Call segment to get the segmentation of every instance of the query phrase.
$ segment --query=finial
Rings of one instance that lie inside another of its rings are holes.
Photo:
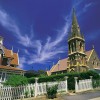
[[[13,56],[13,45],[12,47],[11,53]]]
[[[12,47],[12,52],[13,50],[13,45]]]
[[[18,54],[19,52],[19,48],[17,52]]]
[[[60,61],[60,56],[59,59]]]
[[[58,66],[60,63],[60,58],[59,56]]]
[[[73,6],[73,12],[75,12],[75,8]]]
[[[93,50],[94,49],[94,45],[92,45]]]
[[[73,18],[75,15],[75,8],[73,8]]]
[[[54,67],[54,63],[53,61],[53,65]]]

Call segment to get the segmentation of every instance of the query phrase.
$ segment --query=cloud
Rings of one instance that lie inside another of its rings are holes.
[[[81,5],[83,1],[84,0],[78,0],[80,1],[76,2],[73,4],[74,6],[78,11],[77,12],[77,16],[80,16],[85,13],[89,10],[89,8],[93,7],[95,4],[96,3],[92,2],[84,4],[83,9]],[[81,11],[80,9],[81,7]]]
[[[52,37],[48,36],[45,41],[45,43],[41,40],[37,40],[34,35],[35,35],[34,31],[32,27],[32,25],[30,29],[29,35],[27,34],[23,34],[23,32],[18,26],[16,22],[9,14],[4,11],[5,10],[0,9],[0,24],[8,30],[12,32],[16,37],[19,40],[18,43],[24,46],[25,47],[27,47],[24,50],[24,55],[25,53],[24,57],[20,57],[20,68],[24,68],[23,67],[25,63],[29,64],[40,63],[42,64],[47,62],[57,57],[55,56],[62,53],[65,53],[67,49],[67,46],[61,45],[59,45],[63,42],[61,41],[65,41],[65,39],[68,33],[69,28],[71,24],[71,18],[72,12],[65,18],[66,20],[65,19],[65,24],[61,29],[57,30],[57,34],[58,33],[56,37],[54,38],[56,39],[52,39]],[[82,8],[81,14],[87,11],[88,8],[92,6],[92,3],[88,3],[90,4],[86,4],[83,9]],[[83,1],[84,0],[78,0],[78,2],[75,2],[74,6],[79,6]],[[30,52],[29,49],[31,48],[33,51]],[[80,13],[80,11],[77,12]]]
[[[65,53],[65,49],[66,50],[68,49],[66,47],[68,46],[62,46],[64,45],[60,46],[60,44],[64,39],[65,41],[66,36],[67,36],[71,20],[69,16],[67,16],[65,24],[61,30],[57,30],[58,33],[55,39],[54,38],[53,42],[51,37],[48,37],[46,43],[43,45],[39,39],[36,44],[37,44],[37,54],[35,54],[29,59],[32,59],[28,61],[29,64],[38,63],[43,63],[48,62],[48,60],[52,59],[58,54]]]
[[[50,60],[55,58],[57,54],[59,54],[64,53],[67,48],[64,45],[60,46],[60,43],[65,39],[68,32],[68,31],[70,24],[69,19],[68,17],[66,22],[65,20],[65,25],[58,31],[57,31],[58,33],[55,39],[53,40],[52,41],[52,37],[48,36],[45,43],[43,44],[44,43],[40,40],[35,39],[34,36],[34,32],[32,28],[31,28],[30,32],[31,36],[29,36],[26,34],[22,34],[22,29],[21,31],[17,24],[11,16],[4,11],[5,10],[0,9],[0,24],[6,29],[12,32],[16,37],[19,40],[18,43],[26,47],[26,49],[24,51],[25,55],[24,56],[26,57],[21,56],[23,57],[20,57],[20,68],[23,68],[23,65],[26,63],[30,64],[37,63],[44,63],[49,61]],[[31,50],[32,48],[34,52],[32,52],[28,51],[31,46]]]
[[[83,12],[86,12],[88,9],[89,8],[92,6],[93,6],[93,2],[86,4],[85,5],[83,9]]]
[[[84,0],[73,0],[73,7],[77,8],[83,1]]]
[[[19,66],[18,67],[22,69],[24,68],[24,64],[26,63],[26,58],[24,57],[19,57]]]
[[[8,30],[12,32],[13,32],[13,33],[17,38],[19,41],[19,43],[27,47],[28,46],[32,45],[31,40],[33,38],[30,37],[26,34],[22,35],[20,30],[18,26],[17,27],[15,20],[14,22],[13,18],[10,17],[9,14],[7,14],[4,10],[0,9],[0,24]]]

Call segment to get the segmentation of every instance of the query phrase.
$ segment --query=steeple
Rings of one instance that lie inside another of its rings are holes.
[[[71,34],[72,37],[79,36],[77,37],[81,37],[80,30],[76,16],[75,9],[73,8],[72,21]]]
[[[74,71],[72,70],[79,72],[85,70],[87,70],[86,60],[85,47],[85,42],[83,34],[80,32],[80,30],[76,16],[75,11],[73,8],[72,20],[71,33],[68,39],[68,66],[70,69],[70,71]]]

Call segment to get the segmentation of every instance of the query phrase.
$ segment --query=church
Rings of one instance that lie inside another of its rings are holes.
[[[19,57],[18,53],[14,53],[13,50],[10,50],[6,48],[3,44],[3,37],[0,36],[0,83],[4,82],[8,79],[9,75],[13,74],[20,75],[24,75],[24,70],[21,69],[17,67],[19,64]]]
[[[68,37],[68,58],[62,59],[57,62],[57,64],[53,65],[52,68],[48,71],[47,72],[48,77],[49,75],[61,73],[72,72],[83,72],[89,70],[100,70],[100,60],[94,48],[94,45],[93,48],[91,50],[87,51],[85,49],[85,39],[83,34],[81,33],[79,25],[76,17],[75,11],[73,8],[72,22],[71,31]]]

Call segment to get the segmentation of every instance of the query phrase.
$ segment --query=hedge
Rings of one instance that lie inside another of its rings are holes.
[[[39,77],[38,83],[39,81],[39,83],[44,82],[49,82],[58,81],[65,80],[65,76],[68,76],[68,89],[70,90],[74,90],[75,88],[75,82],[74,77],[78,77],[78,80],[87,79],[91,77],[89,76],[93,76],[93,79],[99,79],[100,77],[98,73],[94,71],[90,70],[90,71],[78,73],[75,72],[71,73],[67,73],[54,75],[48,76]],[[33,78],[28,78],[28,82],[30,83],[34,83],[35,81],[35,77],[31,77]]]

